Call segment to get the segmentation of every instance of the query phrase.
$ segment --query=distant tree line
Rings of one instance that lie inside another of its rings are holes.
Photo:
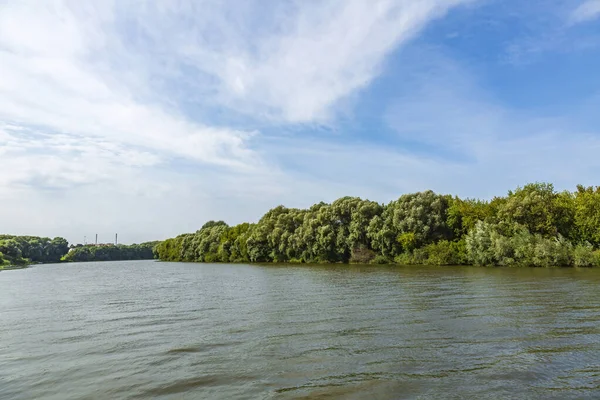
[[[44,237],[4,235],[0,235],[0,267],[7,265],[26,265],[32,263],[52,263],[59,262],[61,258],[69,249],[69,245],[66,239],[59,237],[52,239]]]
[[[64,261],[73,261],[77,262],[86,261],[108,261],[133,260],[154,259],[153,248],[160,242],[146,242],[146,243],[127,245],[116,245],[112,244],[94,245],[79,245],[72,247],[62,259]]]
[[[24,266],[34,263],[56,263],[66,261],[108,261],[154,259],[153,248],[160,242],[151,242],[129,245],[70,245],[66,239],[59,237],[52,239],[43,237],[27,236],[0,235],[0,269],[10,266]]]
[[[155,248],[156,257],[166,261],[213,262],[382,263],[446,265],[466,264],[492,266],[568,266],[589,267],[600,266],[600,187],[578,187],[576,191],[557,192],[551,183],[533,183],[509,192],[507,196],[494,198],[489,201],[460,198],[428,191],[404,195],[386,205],[354,197],[344,197],[330,204],[320,203],[304,210],[279,206],[269,211],[256,223],[244,223],[231,227],[222,221],[209,221],[195,233],[184,234],[159,243]]]

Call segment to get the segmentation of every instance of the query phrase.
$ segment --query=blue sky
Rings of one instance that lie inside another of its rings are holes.
[[[531,181],[551,181],[560,189],[574,189],[576,184],[596,185],[600,168],[600,0],[324,0],[320,1],[148,0],[45,0],[0,3],[0,230],[7,233],[64,236],[73,243],[98,233],[101,240],[110,241],[116,231],[125,243],[159,239],[198,229],[208,219],[223,219],[232,224],[256,219],[278,204],[299,208],[349,195],[387,202],[405,193],[427,189],[469,197],[490,198]]]

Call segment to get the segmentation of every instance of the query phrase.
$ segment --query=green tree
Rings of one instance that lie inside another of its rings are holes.
[[[546,236],[555,236],[560,233],[564,236],[569,237],[574,226],[574,214],[570,193],[557,193],[552,184],[544,183],[533,183],[510,192],[506,202],[499,208],[498,217],[501,222],[516,223],[525,226],[532,233],[536,233]]]
[[[472,230],[479,221],[493,222],[497,212],[495,205],[500,201],[497,197],[493,203],[476,199],[467,199],[463,200],[455,196],[449,203],[447,222],[448,226],[452,231],[455,237],[462,237]]]
[[[0,250],[9,261],[16,262],[22,259],[22,251],[17,240],[10,238],[11,239],[0,240]]]
[[[369,229],[369,235],[372,241],[374,249],[380,251],[382,255],[393,257],[404,251],[410,251],[410,248],[402,248],[408,244],[406,233],[415,235],[409,244],[411,247],[418,247],[441,240],[448,240],[453,238],[453,232],[447,223],[448,217],[448,210],[451,197],[436,194],[432,191],[426,191],[402,196],[397,200],[385,207],[380,219],[373,219]]]
[[[586,187],[579,185],[574,196],[574,206],[575,232],[574,237],[579,242],[587,242],[592,244],[597,247],[600,245],[600,186],[594,187]]]

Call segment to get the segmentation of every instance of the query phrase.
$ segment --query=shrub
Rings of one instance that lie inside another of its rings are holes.
[[[555,250],[553,261],[554,265],[559,266],[572,266],[574,262],[573,247],[571,243],[562,236],[560,234],[554,241]]]
[[[580,244],[575,247],[573,252],[574,266],[579,267],[589,267],[598,266],[598,259],[597,254],[593,251],[593,247],[588,243]]]
[[[415,248],[417,244],[417,240],[416,236],[414,232],[407,232],[400,234],[397,238],[397,242],[401,245],[403,250],[406,252],[410,252],[415,249]]]
[[[432,265],[458,265],[467,263],[466,250],[466,244],[464,241],[454,242],[444,240],[430,245],[426,248],[428,256],[426,263]]]
[[[427,246],[424,248],[420,248],[416,249],[412,252],[411,263],[411,264],[418,265],[427,264],[427,261],[429,257],[428,250]]]
[[[410,253],[403,253],[399,255],[397,255],[394,259],[394,263],[401,265],[409,265],[414,264],[412,254]]]
[[[482,221],[478,221],[475,226],[467,235],[465,239],[467,252],[469,261],[476,265],[495,265],[495,260],[492,237],[494,230],[493,225]]]
[[[371,262],[371,264],[389,264],[391,263],[389,259],[386,257],[382,255],[376,255]]]
[[[570,242],[560,235],[554,238],[546,238],[538,234],[532,234],[524,227],[520,225],[493,225],[481,222],[466,236],[466,246],[468,259],[476,265],[489,265],[512,266],[518,265],[543,267],[558,266],[569,266],[573,265],[576,257],[574,249]],[[589,266],[594,265],[591,245],[588,249],[578,249],[578,265]]]

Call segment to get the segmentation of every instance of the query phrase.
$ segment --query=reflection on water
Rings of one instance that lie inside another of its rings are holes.
[[[0,273],[0,399],[122,399],[168,398],[260,399],[519,398],[600,399],[600,270],[548,269],[512,269],[346,266],[314,267],[175,264],[142,261],[41,266]]]

